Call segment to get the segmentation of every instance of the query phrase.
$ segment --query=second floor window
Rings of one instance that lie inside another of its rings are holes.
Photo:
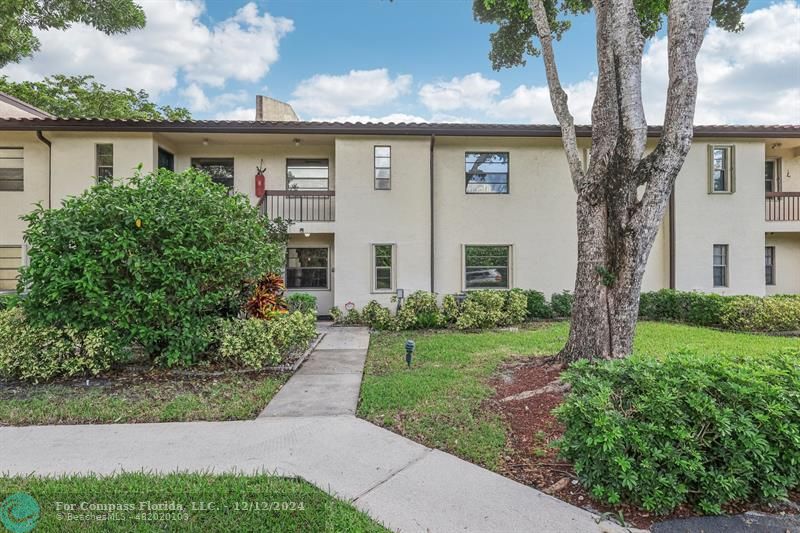
[[[734,146],[709,146],[709,193],[733,193],[735,189]]]
[[[24,149],[21,147],[0,147],[0,191],[24,191]]]
[[[287,190],[329,190],[329,163],[327,159],[287,159]]]
[[[465,154],[466,194],[507,194],[509,190],[509,152],[468,152]]]
[[[766,273],[765,281],[766,285],[775,285],[775,246],[766,246],[765,249],[765,275]]]
[[[374,146],[374,170],[375,190],[387,190],[391,189],[391,146]]]
[[[110,182],[113,178],[113,144],[107,143],[102,144],[96,144],[96,172],[95,174],[98,182]]]
[[[233,190],[234,184],[234,158],[191,158],[191,167],[207,172],[211,177],[213,182],[226,186],[229,191]]]
[[[713,287],[727,287],[729,279],[729,263],[728,244],[715,244],[713,247]]]
[[[777,159],[767,159],[765,162],[765,192],[780,192],[779,177],[779,165]]]

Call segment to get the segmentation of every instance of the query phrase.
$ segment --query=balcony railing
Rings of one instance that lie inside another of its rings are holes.
[[[800,192],[767,192],[765,198],[765,217],[766,221],[800,221]]]
[[[267,216],[272,219],[281,218],[285,220],[296,222],[327,222],[335,220],[335,191],[329,190],[324,191],[296,190],[274,190],[265,192],[258,205],[261,214]]]

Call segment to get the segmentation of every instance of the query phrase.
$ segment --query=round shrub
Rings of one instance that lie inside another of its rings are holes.
[[[445,325],[445,320],[438,306],[437,298],[436,294],[424,291],[416,291],[406,298],[396,315],[397,328],[401,330],[420,328],[437,328]]]
[[[535,290],[525,290],[527,318],[538,319],[547,319],[552,318],[553,314],[552,310],[543,293]]]
[[[800,355],[796,350],[763,356],[726,357],[679,353],[659,359],[637,356],[622,360],[593,364],[583,361],[574,364],[562,376],[573,388],[556,413],[566,429],[560,445],[562,455],[573,462],[577,473],[596,497],[613,504],[625,500],[654,513],[666,513],[686,502],[706,513],[720,513],[722,505],[732,501],[769,500],[785,497],[788,490],[800,487]]]
[[[115,363],[127,359],[128,353],[119,350],[113,342],[109,342],[108,332],[100,329],[96,329],[81,333],[74,330],[33,324],[28,321],[23,310],[17,307],[0,311],[0,377],[33,381],[47,380],[58,377],[69,377],[81,375],[96,375],[110,368]]]
[[[560,293],[555,293],[551,295],[551,300],[550,304],[552,311],[554,317],[567,318],[571,316],[572,307],[574,296],[569,291],[565,290]]]
[[[237,367],[257,369],[280,364],[291,351],[304,348],[316,335],[316,323],[315,314],[311,313],[294,312],[289,314],[276,315],[270,320],[252,318],[246,319],[217,319],[212,334],[216,339],[218,347],[213,357],[215,361]]]
[[[243,195],[229,195],[226,187],[213,183],[208,175],[192,169],[178,174],[163,169],[151,174],[138,174],[123,183],[98,184],[77,197],[66,198],[59,209],[46,210],[40,206],[24,218],[29,224],[24,236],[30,247],[30,264],[21,271],[21,284],[29,291],[22,303],[30,319],[38,324],[65,327],[84,332],[102,328],[112,332],[120,346],[138,342],[152,358],[166,365],[189,364],[208,346],[208,328],[217,315],[235,312],[247,293],[244,281],[258,279],[267,272],[280,270],[284,257],[283,243],[273,227]]]
[[[524,291],[520,289],[512,289],[504,293],[505,301],[501,318],[498,322],[498,325],[505,326],[522,323],[525,319],[527,315],[527,297]]]
[[[456,320],[455,327],[462,330],[491,328],[499,324],[503,319],[503,312],[505,304],[505,296],[501,291],[485,290],[476,290],[468,293],[466,298],[460,307],[458,316]]]
[[[315,296],[305,293],[292,293],[286,298],[288,305],[290,311],[311,312],[316,313],[317,299]]]
[[[375,330],[394,330],[396,327],[396,322],[388,308],[381,306],[376,300],[372,300],[361,310],[361,319],[364,324]]]

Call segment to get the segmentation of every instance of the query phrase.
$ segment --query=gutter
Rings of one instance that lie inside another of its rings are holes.
[[[37,130],[36,133],[37,138],[43,143],[47,145],[48,149],[48,200],[47,205],[48,209],[52,209],[52,142],[43,135],[41,130]]]
[[[434,154],[436,134],[430,136],[430,155],[429,159],[430,165],[430,172],[429,176],[430,184],[430,292],[435,293],[435,229],[434,225],[435,217],[434,180]]]
[[[676,286],[675,249],[675,196],[674,183],[669,197],[668,210],[669,223],[668,226],[669,237],[668,241],[669,255],[669,288],[674,290]]]

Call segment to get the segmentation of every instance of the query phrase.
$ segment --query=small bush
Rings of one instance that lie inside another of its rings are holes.
[[[455,327],[462,330],[475,329],[481,329],[494,327],[503,322],[505,302],[506,298],[503,292],[491,290],[476,290],[468,293],[466,298],[460,307],[458,316],[456,320]]]
[[[287,301],[284,296],[285,290],[285,283],[281,276],[270,273],[265,275],[259,280],[254,289],[252,295],[245,305],[245,310],[250,317],[259,319],[268,320],[279,314],[287,313],[288,307]]]
[[[291,312],[299,311],[304,313],[311,312],[316,313],[317,298],[311,294],[303,293],[292,293],[287,298],[287,302],[290,313]]]
[[[48,380],[58,377],[69,377],[81,375],[96,375],[109,369],[114,364],[128,358],[128,353],[113,342],[113,338],[106,330],[97,329],[82,333],[75,330],[35,325],[29,322],[21,308],[17,307],[0,311],[0,377],[33,381]]]
[[[543,293],[535,290],[525,290],[526,300],[526,304],[527,318],[532,319],[548,319],[553,317],[553,312]]]
[[[512,289],[504,293],[505,299],[502,316],[497,325],[507,326],[521,323],[526,319],[527,313],[527,297],[524,291],[520,289]]]
[[[459,312],[459,306],[455,295],[449,294],[443,297],[442,304],[442,314],[446,324],[453,324],[456,322]]]
[[[438,306],[436,294],[424,291],[416,291],[407,297],[396,314],[397,328],[401,330],[420,328],[435,328],[442,327],[446,321]]]
[[[645,292],[640,295],[639,316],[651,320],[659,320],[678,321],[701,326],[714,327],[721,327],[721,317],[722,309],[726,301],[731,298],[715,294],[709,294],[690,291],[679,291],[668,289],[663,289],[655,292]]]
[[[574,463],[576,472],[596,497],[613,504],[626,500],[654,513],[666,513],[685,502],[706,513],[719,513],[724,504],[735,501],[770,500],[786,497],[787,491],[800,485],[800,365],[797,350],[766,356],[728,357],[682,353],[670,355],[661,359],[633,356],[627,359],[594,364],[583,361],[574,364],[562,376],[573,388],[556,413],[566,429],[560,445],[562,455]]]
[[[762,297],[740,296],[729,298],[722,306],[720,321],[723,327],[735,330],[762,332],[787,332],[800,330],[800,296],[792,295]]]
[[[396,322],[389,309],[380,305],[377,301],[372,300],[361,310],[361,319],[364,324],[375,330],[394,330],[396,327]]]
[[[337,307],[333,307],[329,312],[331,317],[336,324],[345,325],[362,325],[362,320],[361,315],[355,307],[353,307],[343,313],[342,310]],[[352,305],[352,303],[348,302],[348,306]]]
[[[213,357],[215,361],[238,367],[256,369],[280,364],[291,351],[305,347],[316,336],[315,314],[311,313],[294,312],[277,316],[268,321],[254,318],[244,319],[218,319],[214,328],[214,334],[218,347]]]
[[[551,300],[550,305],[552,310],[553,316],[561,318],[567,318],[571,316],[573,300],[574,296],[569,291],[565,290],[560,293],[555,293],[551,295]]]

